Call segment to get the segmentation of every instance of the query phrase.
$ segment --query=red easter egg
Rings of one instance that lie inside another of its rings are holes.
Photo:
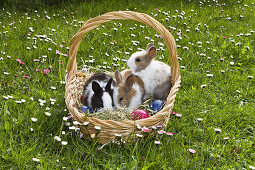
[[[149,115],[146,111],[141,109],[136,109],[138,110],[134,110],[131,114],[131,119],[134,120],[144,119],[149,117]]]

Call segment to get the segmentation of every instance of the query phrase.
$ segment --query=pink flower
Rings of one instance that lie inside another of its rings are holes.
[[[26,75],[24,75],[21,77],[28,78],[30,77]]]
[[[176,117],[179,118],[183,115],[181,114],[176,114]]]
[[[36,69],[36,71],[42,71],[40,69]]]
[[[225,137],[222,139],[226,140],[229,140],[229,137]]]
[[[66,43],[63,39],[62,43],[65,44]]]
[[[157,132],[159,133],[157,134],[162,134],[167,133],[165,131],[161,130]]]
[[[56,50],[56,54],[60,54],[59,50]]]
[[[173,133],[171,132],[167,132],[165,133],[169,136],[173,136]]]
[[[16,61],[21,62],[23,60],[20,59],[16,59]]]
[[[178,114],[178,113],[171,111],[172,114]]]
[[[224,39],[228,38],[226,36],[222,36],[223,40]]]
[[[41,60],[37,59],[34,59],[35,62],[39,62]]]
[[[163,128],[163,125],[158,125],[155,127],[159,128]]]
[[[145,127],[143,127],[142,130],[144,132],[149,132],[149,129]]]
[[[192,149],[189,149],[189,152],[193,154],[197,152],[196,151]]]
[[[45,69],[43,72],[44,75],[45,73],[45,75],[49,73],[50,71]]]
[[[183,115],[172,111],[170,112],[175,115],[177,115],[175,116],[179,118]]]
[[[6,44],[5,42],[4,46],[8,46],[7,42]]]
[[[72,119],[72,115],[69,115],[67,118],[68,120],[71,119]]]
[[[49,64],[49,68],[52,68],[51,64],[50,66]]]
[[[83,138],[84,135],[81,131],[80,134],[80,138]]]
[[[113,40],[113,42],[117,42],[117,40]]]
[[[181,33],[177,33],[178,36],[181,36]]]
[[[19,61],[19,64],[23,65],[24,63],[25,62]]]
[[[169,32],[171,32],[171,29],[168,29]]]

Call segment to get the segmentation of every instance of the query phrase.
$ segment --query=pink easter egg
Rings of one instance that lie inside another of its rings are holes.
[[[141,109],[136,109],[138,110],[134,110],[131,114],[131,119],[134,120],[144,119],[149,117],[149,115],[146,111]]]

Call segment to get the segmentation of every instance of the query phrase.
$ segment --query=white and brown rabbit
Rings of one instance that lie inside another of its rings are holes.
[[[133,74],[141,78],[144,82],[145,94],[144,98],[146,98],[150,95],[155,98],[160,99],[165,99],[169,93],[169,92],[171,88],[171,71],[170,66],[162,62],[154,60],[154,58],[156,55],[156,47],[152,44],[154,43],[150,43],[145,50],[133,53],[127,62],[127,64],[131,69]]]
[[[117,107],[122,107],[120,106],[126,107],[131,111],[135,108],[142,103],[143,98],[144,94],[144,84],[142,80],[137,76],[133,75],[131,70],[129,69],[127,70],[125,70],[120,73],[117,69],[115,72],[115,76],[117,84],[117,85],[114,89],[113,93],[113,97],[114,105]]]
[[[113,110],[113,105],[114,107],[113,100],[113,89],[116,84],[116,83],[112,78],[112,77],[107,74],[103,73],[97,73],[93,75],[85,82],[84,89],[82,97],[82,103],[87,106],[91,107],[93,111]]]

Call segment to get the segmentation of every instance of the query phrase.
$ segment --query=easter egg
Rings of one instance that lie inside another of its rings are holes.
[[[138,110],[134,110],[131,114],[131,119],[134,120],[144,119],[149,117],[149,115],[146,111],[141,109],[136,109]]]
[[[92,107],[91,109],[89,106],[82,106],[80,109],[83,111],[81,112],[88,113],[93,113]]]
[[[164,105],[164,101],[160,100],[156,99],[158,100],[155,100],[151,102],[149,108],[150,106],[150,109],[154,111],[158,111],[162,109]]]

